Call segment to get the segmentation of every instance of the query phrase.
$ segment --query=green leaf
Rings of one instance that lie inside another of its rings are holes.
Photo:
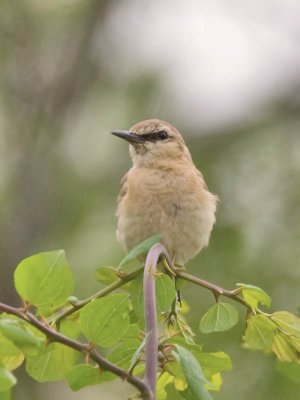
[[[30,356],[37,355],[41,350],[44,342],[44,338],[37,337],[32,333],[26,329],[23,322],[16,320],[1,319],[0,322],[0,329],[3,335],[12,342],[23,351],[25,355]]]
[[[205,313],[200,322],[200,330],[204,333],[208,333],[228,330],[232,327],[237,324],[238,320],[238,314],[234,306],[228,303],[223,303],[219,302],[214,305]]]
[[[81,309],[80,316],[80,324],[82,331],[88,340],[103,347],[110,347],[119,341],[125,334],[129,327],[129,316],[128,312],[129,308],[129,300],[127,295],[123,294],[116,294],[95,300]]]
[[[63,319],[60,324],[60,331],[63,335],[67,336],[72,339],[76,339],[80,336],[81,332],[80,326],[79,325],[79,321],[74,321],[70,319]]]
[[[232,363],[230,357],[226,353],[222,352],[209,353],[203,352],[196,352],[198,353],[192,352],[200,364],[204,373],[205,377],[210,378],[220,372],[232,370]]]
[[[188,343],[184,337],[180,336],[171,336],[173,337],[168,337],[164,342],[164,343],[171,344],[175,344],[185,348],[191,352],[193,353],[194,351],[201,352],[202,352],[202,346],[198,344],[192,343]]]
[[[143,289],[143,276],[144,275],[140,274],[131,282],[129,292],[133,309],[134,314],[140,319],[143,319],[144,314],[144,310]]]
[[[155,277],[156,281],[155,283],[156,301],[157,313],[159,315],[165,311],[169,311],[173,302],[176,297],[175,287],[173,281],[165,274],[160,274]],[[131,297],[132,304],[134,313],[139,319],[143,319],[144,315],[144,307],[143,284],[143,275],[138,275],[131,283],[129,292]]]
[[[60,250],[50,252],[40,253],[25,259],[18,265],[14,275],[15,286],[18,293],[23,299],[41,309],[52,310],[64,304],[73,291],[73,282],[72,275],[66,260],[64,251]]]
[[[108,360],[122,368],[125,369],[129,368],[132,362],[133,357],[140,345],[140,341],[135,339],[136,340],[132,339],[131,340],[127,340],[123,342],[115,349],[109,354],[108,359]]]
[[[295,336],[289,335],[285,335],[287,341],[297,352],[300,356],[300,338],[299,338]]]
[[[176,346],[178,357],[175,352],[174,355],[178,360],[179,355],[179,360],[182,367],[183,372],[185,376],[187,384],[187,389],[182,392],[178,392],[187,400],[210,400],[212,399],[205,386],[205,384],[210,383],[206,379],[200,366],[198,362],[191,352],[190,352],[185,348],[178,345]]]
[[[73,391],[77,391],[84,387],[94,385],[100,382],[101,372],[98,366],[96,367],[90,364],[78,364],[73,367],[69,372],[66,377],[68,383],[70,387]]]
[[[258,305],[261,304],[269,308],[271,305],[271,299],[270,297],[265,291],[258,287],[252,285],[246,284],[239,284],[237,285],[242,287],[242,293],[243,297],[250,307],[254,308],[258,308]]]
[[[288,312],[284,311],[280,311],[272,314],[271,318],[274,323],[283,330],[287,333],[291,335],[295,335],[296,337],[300,338],[300,318],[299,318],[292,314]]]
[[[5,367],[0,366],[0,385],[1,391],[6,391],[10,389],[11,387],[15,385],[17,381],[15,377],[11,372],[4,368]]]
[[[122,340],[135,339],[135,340],[140,338],[142,333],[138,325],[136,324],[131,324],[126,332],[127,333],[123,336]]]
[[[262,315],[255,315],[248,318],[247,322],[247,326],[244,338],[247,347],[254,350],[270,350],[274,340],[274,333],[276,329],[276,325],[268,318]]]
[[[210,377],[209,384],[207,387],[210,391],[220,391],[223,381],[222,382],[222,377],[220,373],[216,373]]]
[[[157,400],[163,400],[167,399],[167,397],[166,386],[173,382],[174,381],[174,377],[167,372],[165,370],[163,373],[159,375],[157,382],[156,395]]]
[[[10,389],[3,391],[1,389],[0,394],[0,400],[11,400],[12,396],[12,390]]]
[[[149,332],[144,336],[143,340],[136,349],[131,358],[131,362],[129,368],[132,369],[138,362],[141,358],[145,347],[150,334],[150,332]]]
[[[100,267],[102,268],[98,268],[96,272],[96,280],[106,285],[109,285],[113,283],[118,280],[119,280],[119,278],[116,273],[116,269],[115,269],[111,267]]]
[[[59,343],[50,343],[46,351],[43,355],[27,358],[26,363],[26,370],[29,376],[39,382],[49,382],[54,381],[63,380],[67,374],[71,369],[75,363],[78,356],[78,353],[74,350],[66,346]]]
[[[176,293],[174,283],[170,277],[168,275],[161,273],[156,278],[156,300],[157,310],[160,314],[171,309],[172,304],[176,297]]]
[[[294,382],[298,384],[300,384],[300,364],[296,363],[284,362],[280,362],[278,361],[276,368],[279,371],[289,379]]]
[[[274,342],[273,340],[272,350],[280,361],[291,362],[298,362],[299,358],[297,350],[289,343],[287,339],[288,339],[286,335],[279,331],[276,331],[274,337]]]
[[[131,339],[124,341],[109,354],[107,358],[109,361],[123,369],[129,369],[131,365],[133,356],[140,345],[140,341]],[[101,382],[107,382],[113,380],[117,378],[117,376],[110,372],[104,371],[101,376]]]
[[[208,353],[202,351],[202,347],[196,344],[188,344],[183,337],[178,336],[174,336],[167,339],[162,343],[169,344],[178,344],[186,349],[191,352],[201,366],[203,372],[205,377],[210,380],[209,389],[211,390],[213,384],[213,390],[217,390],[217,389],[222,382],[221,378],[217,375],[221,372],[228,371],[232,370],[232,363],[230,357],[226,353],[222,352]],[[177,366],[171,363],[167,363],[166,369],[174,376],[182,379],[181,374]]]
[[[176,290],[180,290],[184,288],[187,284],[187,281],[181,278],[176,277],[175,284]]]
[[[177,315],[177,322],[180,330],[186,342],[187,343],[191,345],[194,344],[194,340],[193,338],[195,335],[191,328],[188,324],[183,316],[179,313]]]
[[[178,357],[174,360],[170,361],[166,364],[164,368],[170,375],[174,377],[174,383],[176,387],[177,390],[183,390],[185,389],[187,385],[185,376],[183,372],[179,357]]]
[[[0,364],[4,367],[9,370],[13,370],[19,367],[22,363],[24,359],[24,356],[22,351],[17,347],[0,332]]]
[[[145,254],[149,251],[152,246],[160,241],[161,237],[161,235],[160,234],[156,234],[142,242],[132,249],[130,251],[123,259],[119,265],[119,267],[121,267],[127,264],[133,260],[137,259],[140,255]]]

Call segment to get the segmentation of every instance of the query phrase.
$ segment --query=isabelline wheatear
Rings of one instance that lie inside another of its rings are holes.
[[[117,238],[122,247],[127,251],[154,234],[161,234],[161,242],[165,247],[176,265],[185,265],[187,261],[195,257],[202,248],[208,245],[210,234],[215,222],[215,216],[217,197],[209,191],[201,173],[194,165],[189,151],[179,131],[169,123],[156,119],[151,119],[136,124],[128,131],[114,131],[113,134],[128,141],[133,165],[121,181],[122,186],[118,200],[117,214],[118,221]]]

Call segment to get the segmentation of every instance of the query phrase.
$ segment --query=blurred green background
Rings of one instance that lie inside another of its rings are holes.
[[[227,288],[233,288],[236,282],[252,283],[265,289],[273,299],[273,309],[295,312],[300,302],[300,206],[300,4],[296,1],[232,2],[204,0],[200,2],[126,0],[1,0],[0,7],[0,299],[17,305],[18,300],[13,290],[13,270],[20,260],[36,252],[65,248],[76,279],[76,296],[85,296],[96,291],[95,269],[101,266],[116,265],[124,255],[115,240],[116,221],[114,215],[120,180],[130,165],[127,144],[108,134],[115,129],[127,129],[136,122],[149,118],[162,118],[172,123],[183,133],[196,164],[203,172],[209,188],[220,197],[217,221],[209,246],[188,267],[190,271]],[[214,394],[216,400],[243,399],[300,400],[300,388],[277,372],[275,359],[241,349],[241,336],[245,327],[242,322],[228,333],[197,336],[207,351],[225,350],[233,359],[234,371],[223,374],[224,384],[221,392]],[[119,381],[100,387],[91,387],[74,394],[64,383],[38,385],[19,370],[19,383],[14,392],[14,399],[34,400],[58,398],[71,399],[121,399],[132,390]],[[188,285],[182,294],[191,305],[189,320],[196,333],[200,317],[215,300],[203,289]]]

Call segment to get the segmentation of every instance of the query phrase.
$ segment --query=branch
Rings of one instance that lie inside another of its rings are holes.
[[[101,369],[109,371],[121,378],[123,381],[127,381],[138,389],[144,400],[152,400],[151,392],[147,384],[142,380],[132,375],[127,371],[110,362],[102,356],[95,350],[90,348],[90,344],[86,343],[82,343],[71,339],[63,335],[55,330],[44,324],[31,313],[22,309],[13,307],[2,303],[0,303],[0,311],[14,315],[26,321],[37,328],[40,331],[45,334],[50,341],[63,344],[84,354],[88,353],[90,357],[96,362]]]
[[[145,314],[146,336],[146,344],[145,348],[146,352],[145,367],[145,383],[148,384],[152,394],[152,399],[156,400],[156,383],[157,377],[158,355],[158,333],[156,311],[155,280],[156,267],[160,255],[162,255],[169,261],[169,257],[165,248],[162,244],[158,243],[151,247],[147,255],[144,272],[144,279],[143,283],[144,289],[144,304]]]
[[[184,280],[188,281],[197,285],[205,288],[211,291],[214,295],[217,300],[221,296],[229,298],[245,306],[249,309],[252,309],[248,304],[243,298],[239,296],[241,289],[239,288],[232,290],[227,290],[219,286],[190,274],[186,272],[180,268],[173,267],[171,263],[170,264],[167,259],[168,266],[176,276]]]
[[[168,272],[175,276],[210,290],[214,295],[217,298],[222,295],[242,304],[251,310],[251,308],[243,298],[239,296],[240,288],[232,290],[227,290],[217,285],[207,281],[188,273],[183,269],[174,267],[164,246],[161,245],[161,251],[160,255],[163,255],[163,264]],[[61,320],[69,316],[80,309],[93,300],[103,297],[124,285],[134,279],[140,273],[144,270],[144,268],[140,268],[130,273],[123,275],[116,281],[90,296],[85,299],[76,302],[53,317],[47,320],[49,324],[59,324]]]

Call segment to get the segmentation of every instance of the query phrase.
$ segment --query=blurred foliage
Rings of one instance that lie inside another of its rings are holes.
[[[110,130],[127,128],[137,121],[152,117],[162,118],[174,123],[183,132],[196,164],[203,172],[210,189],[220,197],[217,222],[209,246],[189,265],[190,271],[230,289],[237,282],[248,282],[263,288],[272,296],[274,309],[286,309],[294,313],[299,304],[300,258],[300,134],[299,102],[295,88],[283,98],[270,100],[270,104],[257,115],[249,115],[246,122],[204,133],[199,125],[191,129],[186,120],[177,121],[178,110],[173,100],[160,93],[161,76],[157,70],[142,70],[134,78],[122,76],[122,65],[115,66],[113,50],[107,46],[108,35],[114,35],[106,25],[117,1],[77,0],[28,1],[2,0],[0,6],[0,227],[1,300],[18,304],[14,296],[12,275],[15,265],[22,259],[38,251],[65,248],[74,267],[76,292],[79,296],[88,295],[97,289],[97,283],[90,285],[96,269],[101,266],[118,264],[123,255],[116,242],[114,212],[120,179],[130,164],[126,145],[117,141],[109,135]],[[232,356],[234,371],[225,376],[223,390],[215,395],[216,400],[228,399],[228,394],[235,392],[235,398],[253,400],[258,398],[294,400],[300,388],[277,370],[273,359],[243,350],[239,346],[242,329],[238,325],[228,333],[200,334],[196,341],[203,342],[206,351],[224,350]],[[77,395],[56,384],[39,388],[20,375],[21,388],[16,390],[14,398],[49,399],[56,395],[68,399],[82,398],[82,393]],[[196,332],[200,318],[215,301],[197,288],[190,287],[181,293],[197,312],[189,315],[189,321]],[[121,386],[107,386],[107,398],[118,399],[125,389]],[[98,398],[98,392],[87,389],[83,392],[86,399]],[[167,109],[156,104],[172,104]]]

